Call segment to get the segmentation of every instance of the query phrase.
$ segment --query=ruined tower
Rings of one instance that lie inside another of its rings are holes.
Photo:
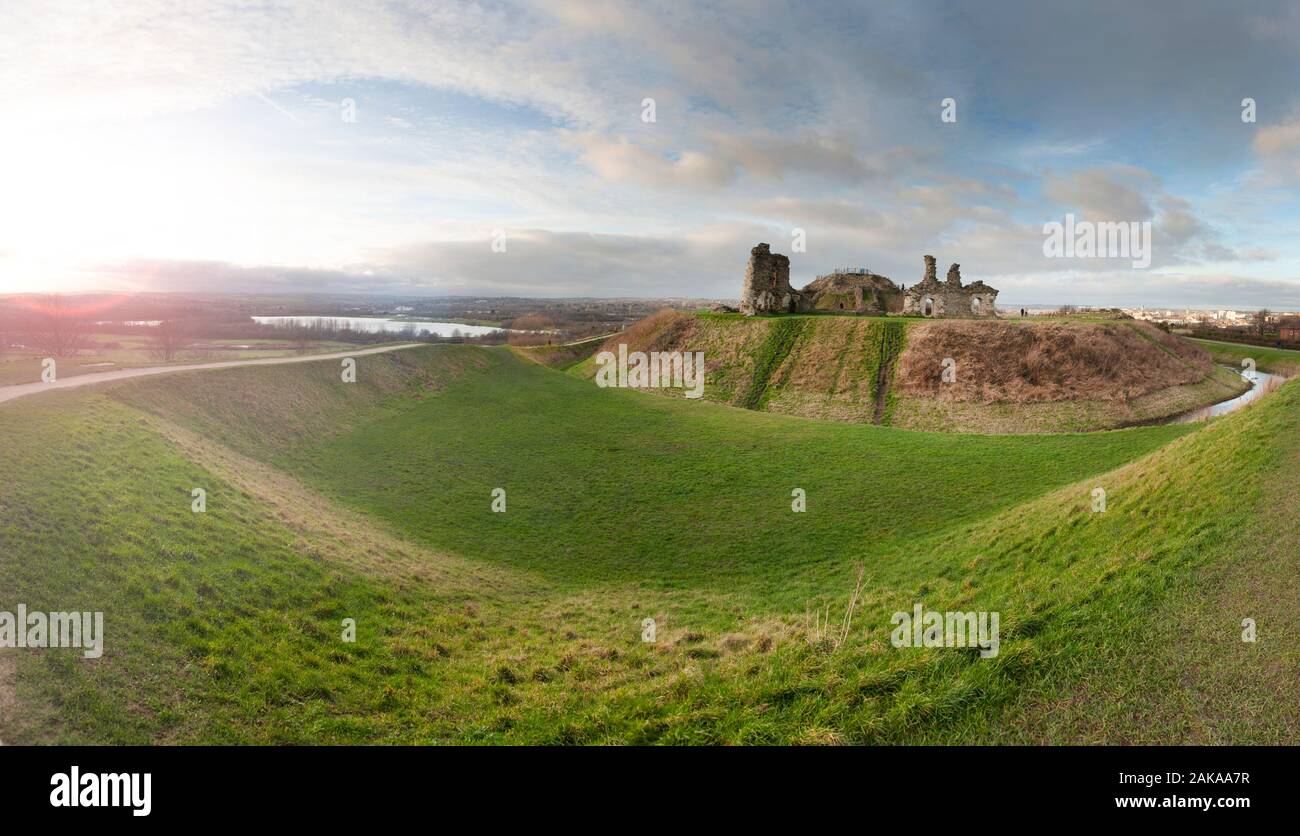
[[[785,255],[771,253],[769,243],[760,243],[752,249],[743,284],[740,311],[749,316],[764,313],[792,313],[807,309],[807,305],[802,294],[792,289],[789,282],[789,259]]]

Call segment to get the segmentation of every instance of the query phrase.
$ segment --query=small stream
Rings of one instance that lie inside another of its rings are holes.
[[[1169,418],[1159,423],[1189,423],[1228,414],[1274,390],[1287,379],[1282,375],[1264,372],[1258,370],[1248,371],[1225,365],[1224,367],[1241,374],[1242,378],[1252,383],[1252,387],[1240,395],[1215,404],[1201,407]]]

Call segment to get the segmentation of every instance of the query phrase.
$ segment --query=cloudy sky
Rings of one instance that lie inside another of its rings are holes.
[[[1003,290],[1000,302],[1300,308],[1300,2],[875,2],[862,9],[817,2],[437,2],[66,2],[7,0],[0,35],[0,291],[109,289],[364,292],[421,295],[468,294],[735,297],[750,246],[762,240],[791,255],[796,286],[837,265],[861,265],[908,284],[918,280],[925,252]],[[1081,220],[1151,221],[1152,266],[1136,270],[1129,259],[1045,258],[1043,225],[1071,213]],[[955,102],[955,122],[941,118],[948,98]],[[1242,120],[1246,98],[1254,100],[1254,121]],[[802,229],[807,251],[792,246]]]

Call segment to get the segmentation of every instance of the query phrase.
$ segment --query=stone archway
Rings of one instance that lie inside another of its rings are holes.
[[[972,314],[976,316],[981,315],[982,301],[979,296],[972,296],[970,305]]]
[[[923,315],[927,317],[934,315],[934,299],[931,297],[925,297],[923,304]]]

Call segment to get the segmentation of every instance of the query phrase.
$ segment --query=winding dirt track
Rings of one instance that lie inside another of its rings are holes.
[[[48,383],[40,382],[0,386],[0,403],[36,393],[71,388],[139,377],[177,372],[250,366],[309,362],[362,356],[418,347],[421,343],[378,347],[336,353],[226,361],[211,363],[143,367],[85,374],[61,379]]]

